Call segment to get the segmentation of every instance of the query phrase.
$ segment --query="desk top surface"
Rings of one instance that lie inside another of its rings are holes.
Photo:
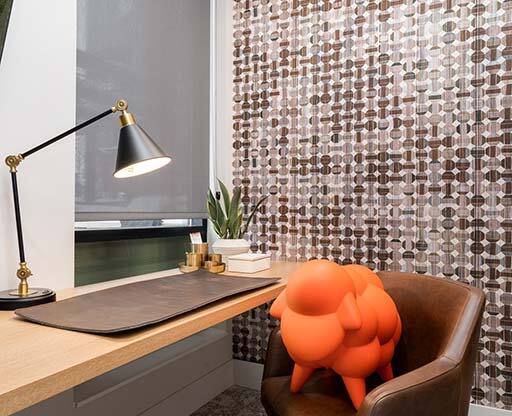
[[[220,301],[154,326],[128,333],[109,336],[88,334],[52,328],[24,321],[16,317],[13,312],[0,311],[0,416],[9,415],[55,395],[102,374],[226,320],[275,298],[285,288],[287,276],[297,267],[297,263],[274,262],[271,269],[259,273],[246,275],[252,277],[282,277],[281,281],[276,284]],[[176,269],[59,291],[57,295],[58,300],[137,281],[147,280],[179,273]]]

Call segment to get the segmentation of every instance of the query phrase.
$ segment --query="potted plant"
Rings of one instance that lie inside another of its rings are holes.
[[[216,233],[220,238],[212,246],[213,251],[226,257],[237,254],[245,253],[249,251],[250,243],[242,238],[246,232],[251,221],[256,212],[268,196],[260,198],[249,214],[245,222],[243,220],[243,214],[241,200],[241,188],[235,186],[232,197],[223,182],[219,180],[220,193],[219,198],[216,198],[214,192],[208,190],[207,201],[207,207],[210,220]]]

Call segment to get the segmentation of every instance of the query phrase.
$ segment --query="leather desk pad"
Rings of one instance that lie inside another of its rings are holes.
[[[109,334],[130,330],[161,322],[230,296],[270,285],[278,282],[281,278],[253,278],[217,275],[203,269],[190,273],[137,282],[110,288],[66,299],[61,301],[16,310],[15,314],[27,320],[41,324],[64,329],[90,333]]]

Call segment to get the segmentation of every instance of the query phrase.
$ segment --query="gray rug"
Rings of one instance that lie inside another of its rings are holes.
[[[238,386],[234,386],[229,388],[192,414],[191,416],[267,416],[260,402],[260,395],[259,391],[254,390]]]

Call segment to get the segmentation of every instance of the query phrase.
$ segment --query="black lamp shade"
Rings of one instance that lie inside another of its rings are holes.
[[[115,178],[125,178],[144,174],[160,168],[168,164],[172,160],[164,152],[149,136],[141,127],[134,123],[124,126],[120,130],[116,166],[114,174]]]

